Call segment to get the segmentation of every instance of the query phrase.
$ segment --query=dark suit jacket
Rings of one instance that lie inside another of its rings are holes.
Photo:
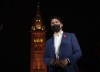
[[[59,57],[60,59],[69,58],[70,62],[70,64],[69,64],[64,68],[64,72],[78,72],[77,65],[77,60],[81,57],[82,53],[77,39],[74,33],[66,33],[64,32],[62,37],[59,53]],[[51,65],[50,64],[51,59],[56,59],[56,57],[54,49],[54,37],[50,38],[52,39],[47,40],[44,53],[44,60],[45,64],[49,67],[49,72],[54,72],[54,67]]]

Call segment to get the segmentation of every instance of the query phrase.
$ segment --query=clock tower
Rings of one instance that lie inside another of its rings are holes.
[[[30,66],[30,72],[47,72],[46,68],[46,64],[45,66],[43,59],[44,61],[43,55],[44,55],[45,41],[46,41],[45,38],[46,40],[45,36],[46,38],[45,34],[46,30],[45,32],[45,26],[44,25],[41,17],[39,3],[37,6],[37,10],[35,18],[32,24],[31,31],[31,56],[29,57],[31,57],[30,61],[31,59],[30,63],[31,61]]]

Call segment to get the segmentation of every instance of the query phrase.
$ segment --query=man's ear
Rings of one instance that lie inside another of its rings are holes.
[[[63,27],[63,24],[61,22],[61,27]]]

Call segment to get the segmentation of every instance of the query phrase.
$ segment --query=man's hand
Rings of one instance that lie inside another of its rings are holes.
[[[61,67],[65,67],[69,62],[67,58],[65,59],[51,59],[51,60],[50,64],[53,65],[60,66]]]
[[[67,59],[63,59],[62,61],[61,59],[61,63],[64,65],[67,65],[68,64],[68,60]]]
[[[58,61],[57,65],[63,68],[69,63],[67,57],[66,59],[58,60]]]
[[[55,65],[56,63],[56,59],[51,59],[50,63],[51,65]]]
[[[62,62],[58,59],[51,59],[50,64],[53,65],[58,65]]]

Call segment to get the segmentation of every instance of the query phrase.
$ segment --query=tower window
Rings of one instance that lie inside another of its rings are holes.
[[[38,21],[37,19],[36,22]]]
[[[39,22],[41,21],[40,19]]]

